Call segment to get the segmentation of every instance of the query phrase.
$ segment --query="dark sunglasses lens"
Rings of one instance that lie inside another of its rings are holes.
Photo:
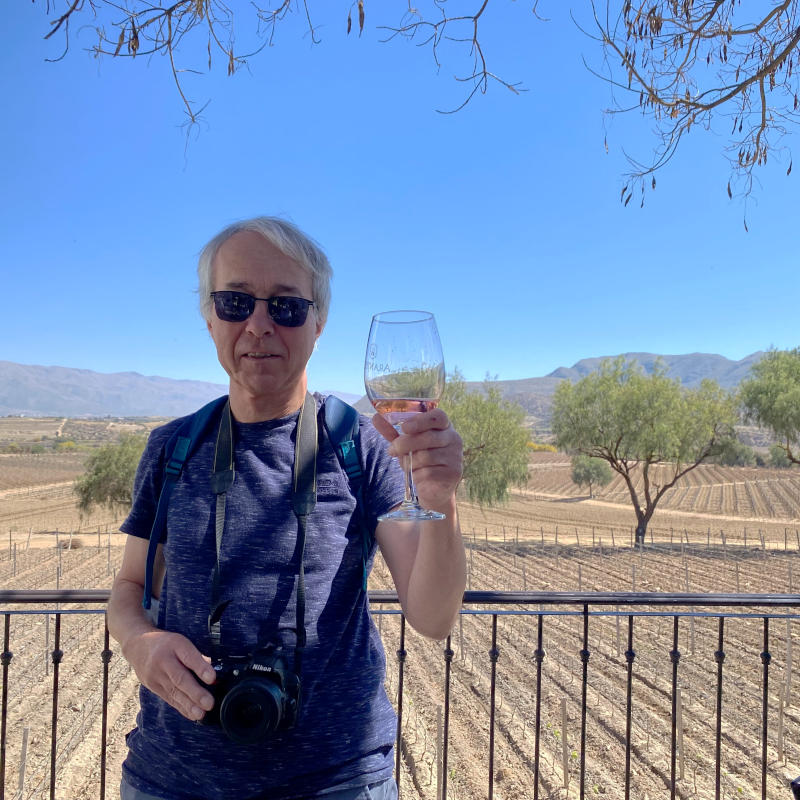
[[[238,292],[215,292],[214,297],[215,309],[218,317],[224,321],[237,322],[245,320],[252,314],[255,305],[255,301],[253,297],[247,294]]]
[[[292,297],[274,297],[269,300],[268,305],[269,313],[274,322],[279,325],[286,327],[298,327],[303,325],[306,320],[310,302],[302,298]]]

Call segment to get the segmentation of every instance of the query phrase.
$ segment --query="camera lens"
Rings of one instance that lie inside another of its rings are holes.
[[[248,743],[257,741],[276,729],[281,719],[283,695],[279,687],[271,682],[256,677],[243,679],[225,695],[220,707],[220,725],[230,739],[238,743]]]

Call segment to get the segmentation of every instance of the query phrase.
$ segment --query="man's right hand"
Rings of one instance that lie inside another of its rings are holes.
[[[200,683],[213,684],[216,678],[208,657],[202,655],[192,642],[181,634],[165,631],[155,627],[142,608],[142,598],[148,540],[128,535],[122,563],[115,579],[107,609],[107,620],[110,633],[121,646],[123,655],[134,669],[141,683],[190,720],[200,720],[213,706],[213,695]],[[154,572],[154,598],[159,596],[164,571],[162,550],[159,544]]]
[[[189,720],[198,721],[213,707],[213,695],[202,686],[198,679],[206,684],[213,684],[216,677],[209,658],[202,655],[188,639],[180,634],[155,629],[127,637],[122,648],[123,655],[133,668],[142,684],[161,698]]]

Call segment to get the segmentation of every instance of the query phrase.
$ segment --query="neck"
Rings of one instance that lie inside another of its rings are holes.
[[[296,412],[302,407],[307,390],[307,382],[305,374],[299,384],[286,394],[278,396],[272,395],[255,395],[242,391],[234,385],[230,386],[229,394],[231,411],[234,417],[238,422],[247,423],[261,422],[288,416]]]

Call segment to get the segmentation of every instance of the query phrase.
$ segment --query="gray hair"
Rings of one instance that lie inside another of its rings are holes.
[[[210,294],[213,289],[212,274],[213,263],[221,246],[236,233],[246,231],[257,232],[284,254],[308,270],[312,278],[312,297],[319,322],[324,325],[327,319],[331,296],[331,280],[333,272],[327,257],[318,244],[300,230],[297,226],[281,218],[262,216],[233,223],[225,228],[206,244],[200,254],[197,268],[199,299],[201,313],[206,320],[211,319],[212,301]]]

